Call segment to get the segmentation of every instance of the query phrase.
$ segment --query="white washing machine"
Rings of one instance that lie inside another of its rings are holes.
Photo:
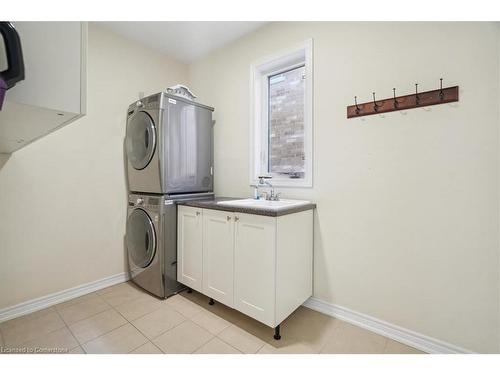
[[[213,191],[213,127],[212,116],[213,108],[165,93],[158,93],[142,99],[128,106],[125,148],[127,159],[127,174],[129,191],[162,194],[175,194],[209,192]]]

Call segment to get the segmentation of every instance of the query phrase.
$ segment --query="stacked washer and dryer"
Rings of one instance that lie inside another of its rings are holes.
[[[142,99],[128,107],[125,145],[127,160],[127,173],[129,193],[126,232],[126,245],[131,279],[138,285],[158,297],[165,298],[180,291],[183,287],[177,280],[177,202],[213,197],[213,127],[212,116],[213,108],[173,95],[162,92]]]

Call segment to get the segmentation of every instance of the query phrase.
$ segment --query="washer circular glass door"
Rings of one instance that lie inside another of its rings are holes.
[[[140,111],[128,119],[126,133],[126,150],[128,159],[134,168],[138,170],[144,169],[148,165],[152,158],[155,150],[156,142],[156,134],[154,122],[150,116],[145,111]]]
[[[131,260],[135,266],[142,268],[147,268],[155,256],[156,246],[156,235],[152,220],[144,210],[140,209],[135,209],[129,216],[127,221],[126,236],[127,249]]]

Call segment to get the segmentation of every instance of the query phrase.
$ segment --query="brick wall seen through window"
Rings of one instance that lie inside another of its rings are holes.
[[[275,173],[293,178],[304,178],[305,168],[304,129],[305,67],[303,66],[278,74],[269,77],[269,117],[268,168],[270,173]]]

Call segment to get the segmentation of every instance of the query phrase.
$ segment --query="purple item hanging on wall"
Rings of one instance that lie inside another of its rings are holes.
[[[7,89],[7,85],[3,79],[1,77],[0,79],[0,110],[2,110],[2,108],[5,96],[5,93]]]

